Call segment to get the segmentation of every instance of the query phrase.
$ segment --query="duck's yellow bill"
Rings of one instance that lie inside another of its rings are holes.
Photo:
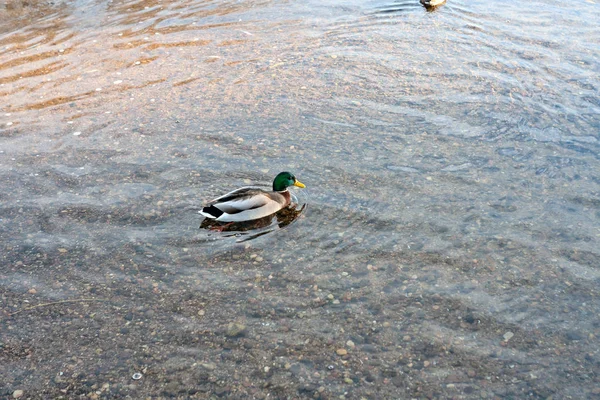
[[[295,186],[302,188],[305,188],[305,185],[299,181],[297,179],[294,183],[294,187]]]

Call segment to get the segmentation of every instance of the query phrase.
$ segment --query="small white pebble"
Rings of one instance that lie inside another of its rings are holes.
[[[8,126],[10,126],[14,123],[12,122],[7,122],[6,125]]]
[[[82,132],[78,131],[74,132],[73,133],[74,136],[77,136],[81,135]]]
[[[96,88],[96,91],[100,91],[103,89],[101,88]]]
[[[67,121],[67,124],[73,124],[73,121]]]
[[[123,82],[122,80],[117,80],[113,82],[114,85],[119,84]]]

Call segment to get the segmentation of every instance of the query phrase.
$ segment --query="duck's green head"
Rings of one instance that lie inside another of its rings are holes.
[[[298,181],[294,175],[288,172],[280,172],[275,178],[273,182],[273,191],[282,191],[286,190],[290,186],[296,186],[302,188],[306,186],[299,181]]]

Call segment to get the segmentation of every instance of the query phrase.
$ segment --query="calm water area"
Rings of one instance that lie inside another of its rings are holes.
[[[452,0],[430,11],[415,0],[223,0],[1,0],[0,11],[0,398],[63,399],[179,398],[212,399],[600,399],[600,1]],[[291,170],[307,188],[294,188],[295,207],[265,226],[222,232],[200,228],[202,204],[244,184],[270,186],[276,173]]]

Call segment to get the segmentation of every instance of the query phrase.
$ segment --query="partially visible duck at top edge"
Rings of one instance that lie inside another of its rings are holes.
[[[433,8],[438,6],[446,2],[446,0],[420,0],[421,4],[428,8]]]

